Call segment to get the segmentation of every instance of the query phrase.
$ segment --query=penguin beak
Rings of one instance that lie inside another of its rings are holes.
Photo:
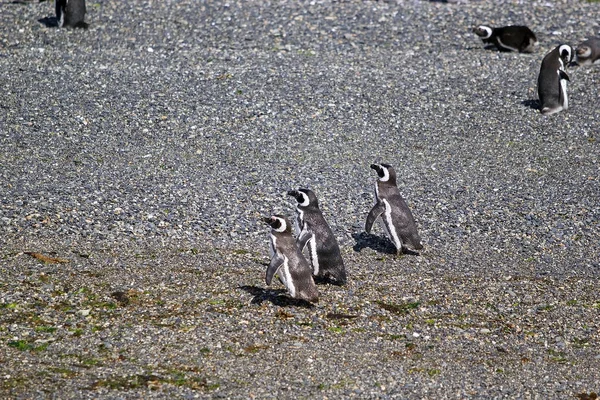
[[[376,164],[372,164],[371,163],[370,168],[376,170],[378,172],[380,170],[380,166]]]
[[[270,217],[263,217],[261,218],[264,223],[265,221],[265,223],[270,225],[272,221],[272,217],[268,216]]]
[[[295,197],[299,194],[298,193],[296,190],[291,190],[287,192],[287,195]]]

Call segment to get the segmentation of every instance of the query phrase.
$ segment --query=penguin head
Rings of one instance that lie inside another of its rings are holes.
[[[287,194],[294,197],[298,203],[298,207],[309,207],[309,206],[318,208],[318,201],[314,192],[309,189],[301,188],[297,190],[290,190]]]
[[[590,57],[592,52],[592,48],[588,45],[582,44],[584,45],[579,45],[576,50],[576,54],[578,58],[580,58],[585,59]]]
[[[490,38],[493,32],[493,30],[490,26],[480,25],[476,27],[471,30],[476,34],[482,39],[486,39]]]
[[[569,65],[573,59],[574,56],[572,47],[571,46],[566,44],[563,44],[558,47],[559,58],[563,61],[563,65]]]
[[[290,225],[284,217],[280,215],[275,215],[268,217],[263,217],[263,221],[269,225],[274,231],[280,233],[287,232],[291,233],[291,229]]]
[[[381,182],[387,183],[391,185],[396,185],[396,175],[395,171],[391,165],[381,163],[383,164],[373,164],[369,167],[376,171],[378,175],[378,180]]]

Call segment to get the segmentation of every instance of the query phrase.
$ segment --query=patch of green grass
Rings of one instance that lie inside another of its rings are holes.
[[[37,346],[33,343],[29,343],[28,341],[24,340],[17,340],[15,341],[11,341],[7,342],[8,346],[12,347],[21,351],[41,351],[46,350],[49,344],[47,343],[42,343],[41,345]]]
[[[440,374],[442,372],[438,369],[428,369],[427,372],[428,375],[432,377]]]
[[[35,328],[35,332],[54,333],[57,329],[56,327],[48,326],[38,326],[36,327]]]
[[[549,348],[548,352],[550,360],[559,363],[566,363],[567,359],[564,352],[557,351]]]
[[[577,300],[570,300],[565,303],[569,306],[574,306],[578,304]]]
[[[331,332],[335,333],[340,334],[345,332],[343,328],[337,326],[334,326],[326,328]]]
[[[400,340],[405,338],[405,336],[404,335],[392,334],[388,334],[386,338],[389,340]]]
[[[417,308],[420,306],[420,302],[394,303],[386,303],[382,301],[375,301],[379,306],[387,311],[394,313],[403,315],[408,313],[412,310]]]
[[[18,304],[16,303],[0,303],[0,309],[9,309],[13,310],[17,308],[18,306]]]
[[[78,374],[74,371],[67,368],[57,367],[48,367],[48,371],[56,373],[62,375],[62,376],[67,378],[71,378],[77,375]]]
[[[169,376],[163,376],[152,374],[142,374],[127,376],[114,376],[108,379],[96,381],[90,389],[96,389],[100,387],[104,387],[114,390],[130,390],[139,388],[145,386],[154,389],[158,387],[162,384],[168,384],[187,387],[196,390],[200,390],[213,391],[221,386],[217,383],[209,383],[205,377],[188,377],[182,372],[171,372]]]

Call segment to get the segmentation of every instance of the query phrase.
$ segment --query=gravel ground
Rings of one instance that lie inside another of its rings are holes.
[[[564,399],[600,391],[600,270],[599,67],[570,69],[570,110],[543,118],[536,108],[536,80],[542,56],[559,43],[575,43],[600,32],[600,4],[581,1],[477,1],[452,4],[412,0],[392,2],[132,1],[88,1],[89,31],[49,28],[37,21],[53,14],[53,3],[0,4],[4,20],[0,27],[0,367],[0,398],[473,398]],[[258,217],[276,212],[292,215],[294,203],[284,192],[304,185],[316,191],[324,213],[338,237],[349,274],[347,287],[319,286],[321,301],[311,308],[290,300],[279,283],[267,288],[263,281],[268,257],[267,228]],[[394,256],[379,227],[370,236],[361,231],[373,199],[373,161],[395,165],[400,187],[414,213],[426,248],[421,256]],[[487,51],[469,29],[480,22],[492,25],[528,24],[541,42],[534,55]]]

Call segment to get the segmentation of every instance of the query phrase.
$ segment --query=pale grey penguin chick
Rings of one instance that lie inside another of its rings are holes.
[[[576,47],[574,64],[581,66],[588,66],[594,64],[600,64],[600,38],[592,38],[582,42]]]
[[[83,21],[86,13],[86,9],[85,0],[55,0],[56,2],[55,8],[56,12],[56,17],[58,22],[58,26],[61,27],[82,28],[87,29],[89,25]]]
[[[556,47],[545,56],[542,61],[537,86],[540,104],[540,110],[543,115],[550,115],[568,109],[567,81],[569,81],[569,77],[565,71],[566,66],[573,60],[573,48],[565,43]]]
[[[375,186],[375,204],[368,214],[365,226],[365,232],[370,233],[373,225],[376,220],[381,217],[384,228],[389,238],[393,243],[399,253],[408,249],[414,251],[422,249],[421,239],[418,233],[414,218],[408,206],[402,197],[397,186],[396,175],[395,171],[391,165],[387,164],[372,164],[370,167],[376,171],[378,175],[378,179]]]
[[[534,51],[537,44],[537,38],[530,28],[523,26],[514,25],[495,28],[484,25],[480,25],[473,29],[473,32],[479,36],[485,45],[494,45],[499,51],[515,51],[525,53],[530,53]]]
[[[308,246],[310,259],[313,269],[313,275],[318,283],[319,281],[342,285],[346,283],[346,272],[340,249],[337,241],[330,227],[323,216],[319,206],[317,198],[312,190],[302,189],[288,191],[288,195],[293,196],[297,202],[296,226],[298,247],[302,251]]]
[[[310,302],[318,302],[318,292],[312,276],[312,271],[308,262],[299,249],[293,236],[290,224],[285,217],[278,215],[262,218],[271,228],[270,237],[270,246],[271,260],[266,272],[266,284],[270,286],[273,276],[277,273],[281,281],[287,289],[291,297],[297,299],[301,299]]]

